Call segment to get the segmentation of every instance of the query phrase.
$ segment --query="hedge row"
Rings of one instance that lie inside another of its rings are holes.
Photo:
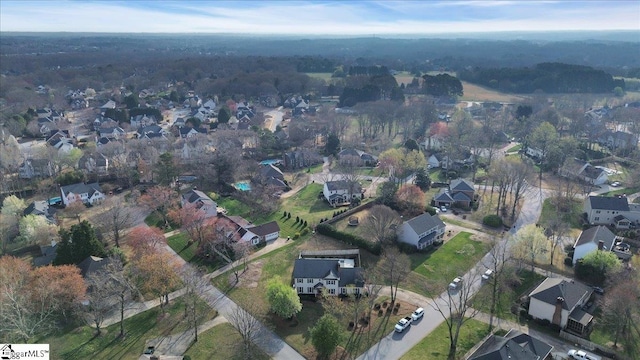
[[[343,242],[350,245],[353,245],[366,250],[375,255],[380,255],[382,249],[380,244],[370,242],[366,240],[359,236],[352,234],[340,231],[331,225],[322,223],[316,226],[316,231],[320,234],[331,237],[335,239]]]
[[[495,215],[488,215],[483,218],[483,224],[494,228],[498,228],[502,226],[503,225],[503,221],[502,220],[499,216]]]

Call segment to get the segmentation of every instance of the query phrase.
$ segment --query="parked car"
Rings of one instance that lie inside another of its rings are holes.
[[[447,207],[443,205],[443,206],[440,207],[440,210],[443,212],[447,212]]]
[[[593,289],[595,293],[602,295],[604,294],[604,289],[600,287],[596,286],[594,286]]]
[[[418,308],[411,314],[412,322],[422,318],[424,315],[424,309],[420,307],[421,308]]]
[[[145,350],[143,354],[147,355],[151,355],[154,354],[155,350],[155,346],[148,346]]]
[[[395,331],[399,333],[401,333],[407,328],[411,325],[412,318],[408,316],[399,320],[399,321],[395,326]]]
[[[456,277],[449,285],[449,289],[451,290],[455,290],[460,286],[462,282],[462,278],[460,277]]]
[[[614,182],[612,182],[611,185],[613,187],[619,187],[621,185],[620,182],[616,181]]]
[[[601,360],[601,357],[599,356],[588,353],[586,351],[571,349],[573,350],[569,350],[567,354],[568,354],[569,358],[570,358],[578,360]]]
[[[491,269],[489,269],[484,272],[484,274],[480,277],[484,280],[488,280],[493,276],[493,272],[495,272]]]

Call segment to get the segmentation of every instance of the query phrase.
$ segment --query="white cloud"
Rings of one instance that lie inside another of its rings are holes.
[[[635,1],[616,2],[490,1],[464,1],[442,2],[419,1],[377,2],[209,2],[171,2],[167,1],[145,2],[84,2],[54,1],[32,2],[1,0],[0,5],[0,31],[31,31],[184,33],[195,32],[218,33],[350,35],[439,33],[456,32],[533,31],[640,29],[639,19],[640,3]]]

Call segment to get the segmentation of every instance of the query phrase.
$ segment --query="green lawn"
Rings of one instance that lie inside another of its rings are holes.
[[[169,223],[169,227],[165,228],[164,225],[164,221],[160,215],[156,212],[154,211],[145,218],[144,221],[148,226],[151,226],[156,227],[163,230],[164,232],[168,232],[174,230]]]
[[[416,345],[400,359],[403,360],[432,360],[447,359],[449,350],[449,334],[446,324],[444,322]],[[457,345],[456,358],[462,359],[465,354],[488,334],[488,329],[486,324],[474,319],[469,319],[461,328]]]
[[[510,312],[511,305],[515,303],[521,296],[530,291],[544,279],[543,275],[523,269],[519,271],[518,275],[521,281],[518,286],[510,288],[509,291],[499,291],[496,303],[496,311],[495,316],[506,320],[519,321],[519,316]],[[485,284],[475,296],[474,307],[479,310],[486,313],[490,313],[490,302],[491,286]]]
[[[581,218],[583,210],[583,202],[576,199],[571,204],[563,203],[563,209],[561,209],[561,216],[564,222],[570,224],[571,228],[578,229],[582,229],[582,223]],[[556,212],[556,208],[554,204],[555,199],[547,198],[544,201],[540,218],[539,219],[539,223],[544,225],[552,222],[553,219],[557,217]]]
[[[221,359],[238,360],[243,359],[242,339],[239,332],[229,323],[222,323],[200,334],[198,342],[195,343],[183,354],[191,357],[191,359]],[[258,348],[254,348],[250,358],[255,359],[269,359],[269,356],[263,352]]]
[[[488,250],[488,246],[481,242],[472,240],[472,234],[467,232],[461,232],[440,246],[428,252],[422,252],[410,255],[412,274],[418,275],[408,279],[404,286],[410,290],[425,295],[429,295],[425,285],[434,286],[438,293],[456,276],[463,274],[474,265],[485,255]]]
[[[126,334],[123,339],[118,338],[119,330],[119,323],[110,326],[103,330],[101,336],[95,337],[95,330],[88,326],[62,331],[47,337],[35,339],[34,343],[50,343],[51,358],[68,360],[77,359],[81,360],[88,359],[138,359],[145,348],[145,341],[164,336],[181,332],[189,329],[189,324],[184,318],[184,305],[180,299],[171,302],[164,317],[159,306],[125,320],[124,325]],[[205,303],[201,301],[200,306],[203,311],[207,311],[207,315],[201,317],[199,323],[203,323],[215,317],[216,313]]]
[[[211,272],[225,265],[225,263],[219,262],[222,260],[216,256],[213,261],[205,261],[197,256],[196,253],[198,245],[194,243],[189,244],[189,239],[187,233],[180,233],[167,238],[168,245],[179,255],[186,261],[194,265],[205,268],[207,272]]]
[[[522,148],[522,144],[517,144],[513,146],[506,150],[506,152],[510,153],[513,152],[517,152]]]

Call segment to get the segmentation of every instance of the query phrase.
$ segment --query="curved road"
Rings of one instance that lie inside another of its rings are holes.
[[[425,310],[425,314],[422,320],[415,326],[400,334],[392,332],[356,359],[361,360],[391,360],[400,358],[445,320],[435,308],[439,307],[443,309],[447,309],[447,295],[446,291],[434,299],[430,299],[425,303],[421,305]],[[533,187],[525,194],[522,208],[514,226],[508,233],[513,234],[523,226],[536,223],[541,213],[543,201],[552,193],[546,190]],[[479,275],[487,268],[484,264],[490,264],[490,256],[489,252],[471,269],[463,276],[465,284],[471,283],[471,290],[474,294],[480,289],[481,283]],[[509,237],[505,237],[500,241],[507,241]]]

